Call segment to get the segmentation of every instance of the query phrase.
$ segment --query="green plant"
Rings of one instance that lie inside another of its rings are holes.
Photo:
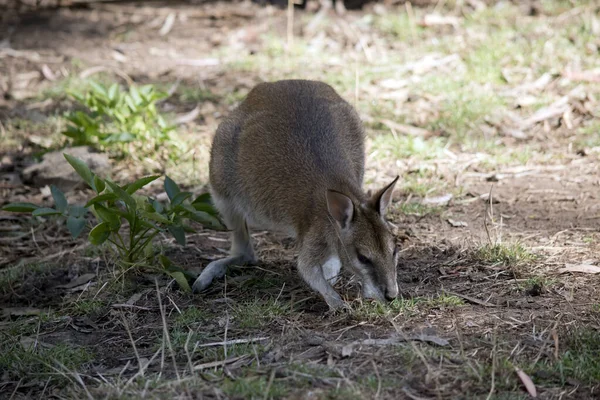
[[[69,205],[65,196],[56,186],[50,187],[55,204],[55,208],[41,207],[31,203],[13,203],[5,205],[2,209],[6,211],[19,212],[30,212],[35,217],[60,216],[65,217],[68,230],[74,238],[78,237],[88,224],[86,217],[90,211],[98,222],[89,230],[88,239],[94,246],[109,242],[117,253],[120,265],[125,268],[148,266],[152,268],[155,252],[150,242],[161,232],[169,232],[181,246],[186,244],[185,231],[195,231],[185,222],[191,220],[214,229],[224,229],[217,213],[211,203],[209,194],[204,194],[191,201],[192,193],[181,191],[175,182],[166,175],[164,185],[169,201],[165,206],[152,197],[136,194],[139,190],[160,177],[158,176],[143,177],[132,183],[121,186],[107,179],[103,179],[92,173],[84,162],[65,153],[65,158],[86,183],[95,191],[96,195],[88,201],[85,206]],[[158,258],[164,270],[176,280],[183,290],[190,291],[188,279],[194,278],[185,271],[172,264],[162,253]],[[128,229],[124,228],[123,220],[127,222]]]
[[[159,113],[156,106],[157,101],[167,97],[165,93],[158,91],[151,85],[138,87],[132,84],[127,92],[115,83],[108,87],[90,80],[88,90],[83,93],[68,90],[68,95],[86,109],[85,111],[73,111],[66,114],[68,125],[63,134],[71,138],[74,145],[90,145],[105,149],[109,148],[116,149],[119,153],[140,156],[154,154],[164,145],[178,145],[170,147],[169,157],[180,145],[173,135],[174,127],[169,125]]]

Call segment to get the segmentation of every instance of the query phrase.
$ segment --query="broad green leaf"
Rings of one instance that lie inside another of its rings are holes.
[[[187,279],[183,273],[178,271],[167,271],[166,273],[170,276],[175,279],[175,280],[179,286],[184,292],[191,293],[191,288]]]
[[[154,221],[165,224],[170,224],[171,222],[170,220],[162,215],[155,212],[141,211],[140,210],[140,215],[145,218]]]
[[[105,222],[102,222],[94,227],[90,232],[88,237],[90,242],[94,245],[99,245],[105,242],[109,237],[111,232],[109,224]]]
[[[56,209],[61,212],[61,213],[65,211],[68,205],[67,199],[66,198],[64,194],[59,188],[54,185],[51,185],[51,193],[54,200]]]
[[[32,213],[33,216],[42,216],[57,215],[62,214],[61,212],[55,209],[51,208],[39,208],[35,210]]]
[[[158,201],[154,199],[150,199],[149,201],[156,212],[161,213],[164,211],[164,208],[162,204]]]
[[[137,87],[135,85],[131,85],[133,86],[130,86],[130,94],[136,105],[136,106],[140,104],[142,101],[142,99],[139,92]]]
[[[171,260],[167,257],[160,253],[159,260],[162,266],[166,269],[172,269],[173,265]]]
[[[136,210],[128,211],[124,211],[115,207],[116,208],[111,208],[111,212],[112,211],[122,218],[126,219],[129,223],[131,227],[133,224],[136,218],[136,214],[137,212]]]
[[[79,159],[63,152],[64,156],[69,163],[83,180],[92,188],[97,191],[94,184],[93,179],[93,175],[86,163]]]
[[[122,133],[117,133],[111,134],[105,138],[103,140],[104,143],[127,143],[132,141],[136,139],[136,136],[130,133],[126,132],[120,132]]]
[[[96,94],[100,95],[106,98],[109,98],[108,93],[103,85],[93,81],[89,81],[89,83],[92,88]]]
[[[192,204],[201,203],[211,203],[211,197],[209,192],[201,194],[192,201]]]
[[[88,211],[89,210],[85,207],[75,205],[71,205],[67,208],[69,216],[72,216],[77,218],[81,217],[84,217]]]
[[[131,96],[127,95],[126,95],[124,99],[127,104],[132,112],[136,112],[137,110],[137,106]]]
[[[89,200],[85,207],[88,207],[92,205],[100,202],[109,201],[114,201],[118,199],[118,195],[112,192],[107,192],[109,193],[104,193],[97,196]]]
[[[164,229],[147,220],[141,219],[139,219],[138,222],[141,226],[147,228],[151,228],[161,232],[164,232]]]
[[[173,236],[179,245],[180,244],[181,246],[185,246],[186,242],[186,238],[184,229],[179,226],[171,225],[167,227],[169,231]]]
[[[174,278],[182,289],[183,290],[188,291],[189,285],[189,280],[192,280],[196,278],[196,276],[188,271],[172,263],[173,262],[161,253],[159,256],[159,261],[162,266],[167,274]]]
[[[135,199],[128,193],[116,184],[114,182],[107,180],[106,182],[114,193],[119,197],[119,199],[123,201],[131,210],[135,210],[137,206]]]
[[[166,176],[165,178],[164,185],[165,190],[168,196],[170,201],[172,201],[175,196],[180,192],[180,190],[178,186],[170,177]]]
[[[67,220],[67,227],[73,238],[77,238],[81,233],[85,227],[86,226],[86,222],[85,218],[81,217],[79,217],[69,216]]]
[[[100,219],[104,222],[108,223],[111,231],[118,231],[121,225],[121,220],[118,214],[114,212],[114,210],[109,209],[97,203],[93,206]]]
[[[202,225],[218,230],[226,229],[223,225],[220,220],[209,214],[201,211],[197,211],[191,212],[187,211],[186,215],[188,218],[202,224]]]
[[[105,184],[104,180],[103,180],[96,175],[95,174],[93,180],[95,187],[95,189],[97,193],[101,193],[105,188]]]
[[[161,176],[157,175],[153,175],[153,176],[144,177],[139,179],[133,183],[127,186],[126,191],[127,193],[132,194],[136,192],[151,182],[159,178]]]
[[[119,86],[118,88],[118,84],[114,83],[110,86],[110,87],[108,91],[108,98],[112,101],[116,100],[118,92]]]
[[[173,207],[181,204],[188,198],[192,196],[192,193],[188,192],[178,192],[171,200],[171,204]]]
[[[212,204],[201,202],[197,203],[192,203],[192,207],[197,211],[201,211],[216,217],[217,216],[219,215],[218,210],[217,211]]]
[[[22,202],[18,202],[16,203],[9,203],[2,207],[3,212],[4,211],[15,212],[31,212],[39,208],[40,207],[32,203]]]

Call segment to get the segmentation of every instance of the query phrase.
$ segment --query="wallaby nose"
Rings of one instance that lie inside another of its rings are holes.
[[[385,292],[385,296],[388,301],[391,301],[395,299],[398,295],[398,290],[397,286],[395,286],[391,288],[387,288]]]

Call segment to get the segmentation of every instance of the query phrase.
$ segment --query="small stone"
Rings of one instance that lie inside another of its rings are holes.
[[[63,154],[64,152],[85,162],[92,171],[101,176],[109,175],[111,165],[107,154],[95,152],[92,148],[85,146],[81,146],[61,150],[48,153],[44,155],[41,162],[27,167],[22,173],[22,178],[25,183],[35,187],[43,187],[47,185],[55,185],[65,193],[76,188],[86,186],[81,178],[66,160]]]

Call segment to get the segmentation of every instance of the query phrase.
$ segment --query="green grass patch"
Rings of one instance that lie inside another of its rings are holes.
[[[485,244],[475,251],[475,256],[477,260],[490,264],[499,264],[509,266],[514,266],[531,261],[536,257],[531,253],[521,244],[517,242],[517,243],[500,244],[502,243],[494,244]]]
[[[69,313],[76,315],[85,315],[96,314],[102,311],[107,306],[105,302],[99,299],[80,299],[68,305]]]
[[[202,308],[195,306],[191,306],[178,313],[170,324],[177,329],[192,327],[196,327],[200,324],[207,321],[211,317],[210,313]]]
[[[290,306],[284,302],[280,302],[274,299],[256,299],[252,301],[236,304],[233,308],[232,313],[236,327],[243,329],[254,329],[264,327],[275,318],[289,314],[291,310]]]
[[[4,333],[0,333],[0,369],[7,374],[7,380],[28,379],[31,375],[46,376],[42,379],[50,379],[55,382],[66,382],[59,372],[67,374],[72,371],[82,372],[85,368],[85,364],[93,360],[93,355],[87,349],[71,344],[63,344],[53,345],[40,342],[36,342],[34,338],[25,341],[23,337],[9,337]]]
[[[270,375],[255,375],[253,376],[239,377],[235,380],[228,378],[223,381],[221,389],[225,394],[234,398],[240,398],[252,400],[257,399],[261,400],[266,398],[271,399],[281,398],[287,395],[291,389],[288,385],[278,380],[274,380],[270,382]]]
[[[578,381],[587,385],[600,383],[600,332],[592,329],[584,329],[573,333],[565,339],[563,338],[564,343],[562,347],[568,350],[562,353],[557,361],[552,361],[546,360],[539,363],[528,368],[529,372],[534,376],[542,376],[551,383],[559,383],[564,386],[569,379]],[[542,370],[546,374],[541,374]]]
[[[416,157],[425,160],[433,159],[441,155],[446,145],[445,140],[441,138],[424,139],[417,136],[395,135],[389,133],[376,135],[371,139],[372,151],[377,151],[386,158],[403,159],[411,157]]]
[[[440,213],[441,209],[440,207],[434,207],[424,204],[416,202],[405,202],[400,204],[395,208],[404,215],[410,215],[419,217],[423,217],[431,214],[434,215]]]
[[[191,87],[184,85],[178,89],[177,94],[180,101],[186,103],[199,103],[207,101],[215,101],[219,98],[208,89],[197,87]]]

